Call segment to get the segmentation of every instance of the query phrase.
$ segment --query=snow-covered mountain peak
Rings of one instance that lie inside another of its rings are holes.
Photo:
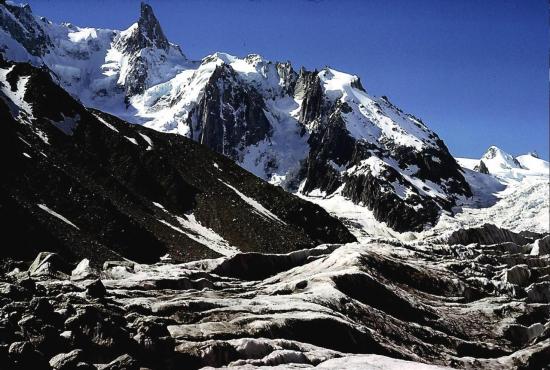
[[[514,157],[503,150],[495,146],[491,146],[483,156],[479,159],[456,158],[462,167],[494,176],[500,181],[505,184],[520,182],[526,179],[530,182],[540,179],[544,182],[547,182],[550,175],[550,169],[549,162],[539,158],[531,153]]]
[[[126,30],[121,32],[121,37],[124,41],[120,46],[123,52],[132,53],[147,48],[154,48],[168,51],[170,44],[165,35],[158,20],[150,6],[142,2],[141,5],[140,19]]]
[[[492,145],[488,149],[482,157],[482,159],[487,160],[491,160],[495,159],[499,161],[506,162],[514,163],[514,159],[513,156],[507,153],[501,149],[496,146]]]
[[[530,152],[529,152],[526,154],[535,158],[540,159],[540,157],[537,151],[532,151]]]
[[[490,174],[497,174],[510,171],[512,169],[521,169],[522,167],[521,163],[516,160],[513,156],[507,153],[501,149],[495,146],[491,146],[482,157],[481,159],[488,170]]]
[[[342,105],[342,114],[348,131],[354,138],[372,143],[387,143],[388,147],[396,145],[400,145],[420,151],[426,148],[438,146],[436,135],[419,120],[412,116],[404,113],[390,102],[387,97],[377,98],[371,96],[365,91],[360,82],[359,77],[329,68],[324,68],[318,75],[323,87],[326,96],[332,103],[337,102]]]

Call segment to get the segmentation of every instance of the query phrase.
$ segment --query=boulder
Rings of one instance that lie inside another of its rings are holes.
[[[21,278],[23,279],[18,280],[18,284],[23,288],[30,292],[34,292],[36,290],[36,286],[35,282],[32,278],[28,277]]]
[[[76,343],[78,343],[79,348],[83,349],[88,359],[95,363],[105,363],[116,355],[129,352],[131,348],[135,348],[135,344],[126,328],[127,324],[126,320],[122,317],[111,311],[106,307],[101,307],[98,305],[88,305],[78,309],[76,313],[65,321],[65,331],[71,331]]]
[[[25,296],[26,295],[26,291],[21,287],[16,285],[5,282],[0,282],[0,296],[4,296],[11,299],[17,300]]]
[[[506,270],[503,277],[504,282],[508,283],[522,286],[527,285],[531,276],[531,273],[527,265],[516,265],[511,268]]]
[[[530,254],[535,256],[544,255],[550,254],[550,235],[548,235],[541,239],[537,239],[533,244],[533,246]]]
[[[70,270],[68,265],[58,254],[50,252],[40,252],[31,265],[28,270],[29,275],[32,277],[46,276],[55,278],[68,279],[68,274]]]
[[[130,261],[123,260],[119,260],[121,261],[105,261],[103,265],[103,270],[108,270],[115,267],[124,267],[127,271],[132,272],[134,271],[134,266],[136,264]]]
[[[137,362],[134,358],[127,354],[125,354],[118,357],[114,360],[108,364],[98,368],[101,370],[140,370]]]
[[[11,357],[16,360],[22,358],[26,356],[30,356],[34,350],[33,346],[29,342],[23,341],[25,342],[15,342],[10,345],[8,353],[9,353],[10,357]]]
[[[77,364],[81,362],[82,356],[82,350],[77,349],[67,353],[61,353],[56,355],[50,359],[49,363],[52,368],[56,370],[71,370],[76,368]]]
[[[527,294],[527,303],[550,303],[550,281],[543,281],[543,282],[531,284],[526,290]]]
[[[54,309],[49,300],[45,298],[40,297],[40,298],[37,297],[32,299],[29,304],[29,307],[33,312],[36,316],[43,318],[47,318],[51,316],[54,312]]]
[[[143,358],[152,366],[159,365],[166,357],[168,355],[173,352],[175,345],[174,339],[170,335],[165,324],[148,319],[143,318],[138,318],[134,324],[137,326],[137,333],[134,337],[134,339],[142,350],[148,354]]]
[[[86,286],[86,295],[93,298],[102,298],[106,295],[107,291],[101,280],[97,279],[91,283]]]
[[[518,324],[513,324],[508,327],[505,332],[506,336],[516,345],[523,345],[528,343],[543,333],[545,328],[541,323],[536,323],[528,327]]]
[[[87,259],[83,259],[76,267],[71,273],[71,280],[79,280],[96,279],[100,277],[99,271],[90,266],[90,261]]]
[[[31,343],[25,341],[21,342],[15,342],[11,344],[8,351],[8,355],[11,361],[17,364],[19,369],[45,370],[50,368],[46,360],[41,353],[35,350]]]

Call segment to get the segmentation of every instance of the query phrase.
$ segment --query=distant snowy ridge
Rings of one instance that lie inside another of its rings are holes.
[[[522,155],[515,157],[507,153],[501,149],[495,146],[491,146],[483,156],[479,159],[457,158],[458,163],[463,167],[473,170],[478,170],[482,162],[486,169],[488,174],[490,174],[505,182],[516,181],[520,181],[527,177],[550,177],[550,169],[549,162],[539,158],[532,153]]]
[[[396,239],[404,241],[426,240],[444,237],[459,229],[481,226],[488,223],[516,232],[528,231],[544,234],[550,233],[550,175],[549,162],[541,159],[531,153],[514,157],[496,147],[491,147],[486,153],[499,153],[488,160],[491,155],[484,155],[481,159],[456,158],[472,191],[473,197],[459,199],[453,213],[442,215],[432,228],[418,232],[398,232],[376,218],[372,211],[354,203],[342,196],[340,189],[329,196],[313,192],[302,197],[319,205],[342,220],[359,240],[367,240],[372,237]],[[479,165],[482,160],[487,162],[496,174],[479,172]]]

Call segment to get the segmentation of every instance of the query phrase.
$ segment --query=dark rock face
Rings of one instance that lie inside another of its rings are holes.
[[[331,161],[339,166],[345,166],[351,159],[354,153],[355,142],[348,134],[343,121],[337,113],[331,116],[326,124],[319,126],[315,132],[310,137],[308,141],[311,148],[307,161],[307,165],[306,180],[304,186],[304,192],[307,193],[316,189],[320,189],[329,193],[335,192],[342,183],[340,176],[340,172],[330,164]]]
[[[128,63],[131,67],[125,77],[123,86],[128,97],[144,92],[148,85],[147,83],[151,67],[154,68],[148,60],[148,53],[156,54],[161,59],[155,62],[161,63],[166,60],[166,54],[170,52],[170,44],[165,36],[159,23],[150,5],[142,3],[140,17],[135,28],[132,29],[130,34],[115,41],[115,47],[123,53],[128,56]],[[179,48],[174,47],[175,52],[183,56]]]
[[[463,244],[465,245],[473,243],[486,244],[484,245],[511,242],[520,245],[524,245],[533,241],[533,239],[528,238],[517,233],[512,232],[508,230],[500,228],[492,224],[486,224],[477,228],[461,229],[454,232],[448,237],[447,242],[449,244]]]
[[[140,17],[137,23],[137,26],[129,37],[129,38],[125,40],[125,45],[122,46],[122,51],[126,53],[134,53],[145,48],[153,48],[165,50],[168,50],[169,44],[155,15],[151,6],[142,2],[141,5],[141,10]]]
[[[475,171],[486,174],[490,174],[489,170],[488,169],[482,159],[479,164],[474,167],[474,171]]]
[[[401,232],[411,230],[420,231],[427,225],[435,223],[442,209],[450,211],[455,202],[452,198],[444,199],[426,196],[414,186],[399,172],[394,168],[387,166],[382,173],[372,173],[369,166],[365,166],[361,163],[371,157],[386,158],[394,158],[402,169],[412,166],[417,167],[416,177],[424,181],[428,180],[437,184],[446,178],[445,191],[458,195],[470,196],[471,192],[456,162],[442,141],[436,138],[440,149],[425,149],[422,153],[402,147],[389,146],[385,149],[377,145],[353,138],[347,130],[343,115],[352,109],[346,104],[338,103],[328,118],[323,120],[322,124],[316,125],[309,138],[310,152],[306,162],[307,168],[303,190],[306,194],[318,188],[330,195],[341,187],[341,194],[355,203],[362,204],[371,210],[377,219],[385,222],[394,229]],[[405,200],[398,195],[394,184],[407,190],[411,195]],[[353,172],[345,170],[361,166],[366,170]],[[390,102],[384,104],[395,108]]]
[[[354,239],[343,225],[320,208],[274,187],[247,173],[230,160],[180,136],[163,134],[136,126],[97,111],[87,110],[51,81],[49,75],[26,64],[15,64],[4,83],[16,90],[19,78],[29,78],[24,98],[31,103],[32,117],[0,93],[0,114],[3,135],[0,140],[0,161],[5,171],[5,179],[0,186],[0,220],[5,230],[5,235],[20,240],[17,247],[2,249],[1,254],[28,260],[35,257],[38,248],[57,252],[70,262],[86,257],[96,265],[107,260],[120,260],[122,256],[140,262],[154,262],[168,252],[176,262],[221,255],[208,247],[212,240],[200,242],[204,231],[188,230],[186,224],[210,229],[230,245],[245,251],[262,251],[283,252],[325,242],[346,242]],[[253,199],[274,215],[269,217],[254,208],[247,199]],[[13,65],[2,62],[0,68],[8,68]]]
[[[0,28],[12,36],[18,42],[26,48],[32,56],[43,56],[51,42],[48,35],[44,32],[42,28],[36,21],[29,5],[20,6],[8,3],[0,3]],[[0,47],[0,52],[3,50]]]
[[[401,200],[396,194],[392,192],[385,181],[370,174],[350,177],[346,179],[346,183],[342,193],[355,202],[365,204],[368,208],[373,210],[375,217],[380,220],[384,219],[389,226],[397,231],[402,232],[412,230],[421,231],[427,222],[432,222],[437,219],[440,210],[436,203],[430,200],[426,201],[419,197],[412,198],[413,205],[423,205],[419,210],[403,205]],[[388,169],[389,175],[386,179],[399,181],[401,176],[395,171]]]
[[[321,117],[324,98],[324,93],[318,76],[316,72],[309,72],[301,68],[294,92],[295,96],[303,99],[300,112],[300,121],[309,123],[314,121]]]
[[[252,87],[246,89],[235,82],[236,77],[234,72],[227,66],[223,65],[216,68],[205,88],[204,96],[197,107],[196,113],[191,115],[192,119],[191,126],[193,131],[192,136],[196,141],[208,147],[237,161],[242,160],[242,152],[246,147],[256,144],[267,137],[271,130],[271,126],[264,112],[265,105],[262,96]]]

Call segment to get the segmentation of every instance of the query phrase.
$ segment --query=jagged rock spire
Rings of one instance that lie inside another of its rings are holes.
[[[137,23],[132,26],[128,31],[132,32],[125,38],[124,38],[121,46],[123,52],[130,53],[146,48],[155,48],[167,51],[170,45],[166,37],[163,32],[159,22],[155,15],[151,6],[143,2],[142,1],[141,6],[140,18]]]
[[[143,2],[141,4],[141,11],[140,18],[138,21],[138,26],[139,34],[142,38],[141,40],[145,45],[143,46],[161,48],[166,50],[169,46],[169,42],[163,32],[159,22],[155,15],[151,6]]]
[[[486,165],[483,160],[480,160],[479,164],[474,167],[474,171],[476,171],[485,174],[490,174],[490,173]]]

